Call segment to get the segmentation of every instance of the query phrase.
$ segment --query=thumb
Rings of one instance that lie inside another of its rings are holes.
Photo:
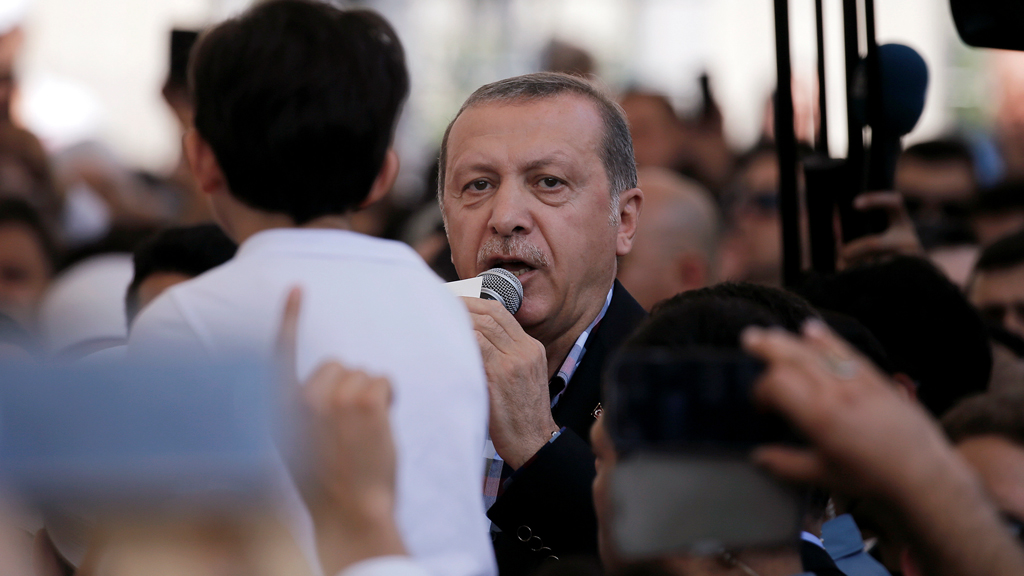
[[[793,482],[807,484],[822,484],[825,476],[825,465],[820,456],[810,450],[771,445],[759,447],[753,452],[752,457],[755,463],[781,479]]]

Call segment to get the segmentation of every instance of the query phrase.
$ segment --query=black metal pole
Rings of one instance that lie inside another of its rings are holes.
[[[864,118],[863,101],[866,88],[863,76],[860,72],[860,60],[857,9],[857,0],[843,0],[844,37],[846,76],[847,119],[848,131],[848,164],[850,168],[850,175],[854,180],[854,189],[863,190],[864,167],[863,156],[864,149],[863,136]]]
[[[816,137],[815,146],[816,152],[829,156],[826,89],[824,33],[822,0],[815,0],[816,20],[817,52],[818,93],[819,115],[819,128]]]
[[[865,21],[866,43],[867,54],[871,56],[875,54],[877,49],[877,44],[875,30],[874,0],[864,0]]]
[[[799,203],[797,193],[796,141],[794,131],[788,10],[788,0],[774,0],[777,67],[777,88],[774,106],[774,126],[779,169],[779,203],[781,222],[782,256],[782,273],[784,286],[796,286],[801,280],[801,253],[799,221]]]

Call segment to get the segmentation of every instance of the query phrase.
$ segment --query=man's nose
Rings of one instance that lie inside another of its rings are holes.
[[[505,183],[495,193],[492,200],[492,210],[488,224],[492,232],[500,236],[510,236],[516,234],[528,234],[532,228],[532,219],[529,209],[530,194],[523,190],[521,186]]]

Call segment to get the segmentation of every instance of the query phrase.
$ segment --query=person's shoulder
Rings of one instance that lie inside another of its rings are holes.
[[[621,283],[616,279],[612,291],[612,298],[605,316],[602,320],[601,325],[606,327],[605,333],[610,333],[622,334],[623,338],[633,331],[648,315],[646,311],[629,293]]]
[[[161,354],[171,353],[194,354],[207,352],[210,343],[203,338],[199,311],[201,302],[229,289],[236,290],[232,278],[235,274],[233,260],[196,277],[173,286],[166,290],[141,310],[131,327],[128,346],[129,354],[134,355],[148,351]]]

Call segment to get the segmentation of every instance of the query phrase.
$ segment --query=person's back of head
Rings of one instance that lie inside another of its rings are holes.
[[[231,196],[258,211],[288,215],[298,226],[323,216],[340,215],[359,206],[366,199],[385,162],[402,104],[410,88],[402,47],[392,27],[378,13],[362,10],[341,10],[323,2],[308,0],[269,0],[206,32],[194,47],[189,70],[189,87],[195,114],[194,127],[213,152]]]
[[[906,374],[918,384],[918,398],[935,416],[940,416],[960,399],[986,389],[992,366],[992,358],[985,326],[980,316],[956,286],[929,262],[919,258],[899,257],[885,262],[857,267],[816,281],[803,288],[803,295],[817,307],[846,314],[859,320],[881,343],[889,357],[892,370]]]
[[[133,254],[134,274],[125,296],[127,318],[130,325],[141,309],[162,292],[174,284],[197,276],[230,260],[236,252],[236,245],[214,224],[202,224],[197,226],[170,228],[162,231],[140,245]]]
[[[641,224],[636,234],[631,252],[620,259],[618,277],[630,293],[648,310],[659,301],[686,290],[701,288],[715,281],[721,221],[717,205],[708,191],[696,182],[682,177],[667,169],[647,167],[638,171],[645,204]]]
[[[740,349],[740,335],[747,326],[771,327],[776,326],[789,329],[785,320],[757,301],[742,294],[742,290],[731,290],[737,285],[721,284],[717,286],[681,293],[656,305],[647,320],[632,334],[623,347],[625,351],[652,348],[660,348],[679,351],[696,348],[710,348],[736,350]]]
[[[796,332],[807,319],[818,317],[813,308],[799,297],[776,288],[747,284],[727,283],[679,294],[656,305],[650,316],[623,345],[623,356],[651,351],[671,353],[728,354],[740,351],[742,331],[751,326],[780,328]],[[771,567],[785,566],[789,573],[799,572],[798,538],[788,543],[733,549],[731,556],[675,553],[662,559],[687,568],[682,573],[705,574],[738,565],[756,571],[771,571]],[[598,466],[598,480],[594,483],[603,541],[602,556],[608,563],[606,569],[617,568],[616,574],[629,573],[619,557],[610,523],[616,521],[606,513],[611,511],[604,499],[608,493],[606,481],[612,468],[628,466],[625,454],[621,462],[609,450],[608,422],[599,422],[595,427],[595,450],[605,462]],[[745,481],[733,478],[733,483],[687,483],[679,486],[678,492],[705,501],[705,514],[724,498],[743,503],[741,512],[734,509],[718,511],[725,514],[751,514],[747,521],[761,525],[766,520],[751,512],[759,506],[772,506],[751,496],[769,497]],[[689,462],[705,473],[717,465],[712,463],[705,469],[699,450],[693,453],[683,452],[678,455],[680,461]],[[719,407],[721,423],[745,414],[743,405]],[[697,516],[687,520],[689,524],[706,522],[709,530],[721,519]],[[817,494],[804,490],[805,504],[818,501]],[[658,468],[648,474],[667,474],[671,468]],[[729,392],[722,390],[719,394],[726,397]],[[764,438],[765,443],[776,439]]]

